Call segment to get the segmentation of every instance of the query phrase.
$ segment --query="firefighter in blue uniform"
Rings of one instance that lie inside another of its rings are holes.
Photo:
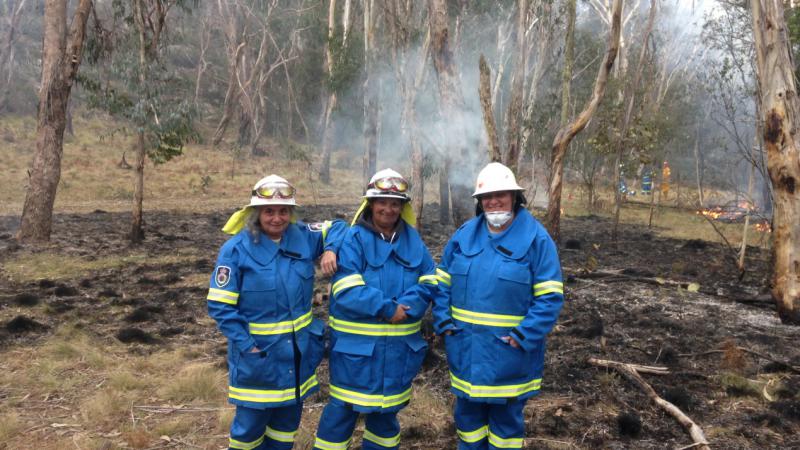
[[[301,418],[303,399],[318,389],[315,369],[324,355],[323,322],[312,317],[311,305],[314,277],[314,261],[324,252],[321,262],[323,272],[332,273],[336,270],[336,249],[348,225],[341,221],[320,226],[307,225],[294,220],[295,190],[284,178],[272,175],[260,180],[253,189],[250,203],[232,216],[222,230],[234,236],[221,247],[207,297],[209,313],[228,340],[229,402],[236,405],[236,413],[231,426],[230,449],[290,450]]]
[[[396,414],[410,402],[412,381],[420,368],[428,347],[420,332],[422,318],[428,306],[439,293],[434,262],[414,226],[416,221],[409,201],[407,181],[398,173],[390,169],[378,171],[371,179],[360,207],[338,253],[338,272],[333,276],[329,323],[332,330],[332,350],[330,356],[330,400],[322,414],[314,446],[318,450],[344,450],[348,448],[359,414],[366,414],[362,448],[376,450],[398,449],[400,444],[400,427]]]
[[[523,446],[524,432],[523,409],[528,398],[538,394],[541,383],[546,335],[555,324],[563,303],[563,288],[561,270],[555,244],[540,223],[523,207],[525,200],[511,170],[499,163],[490,163],[479,174],[473,196],[477,198],[476,217],[461,226],[446,245],[437,274],[440,289],[444,294],[433,307],[435,332],[444,336],[451,381],[451,391],[456,395],[455,420],[460,450],[519,449]]]
[[[643,173],[642,180],[642,191],[643,195],[650,195],[652,192],[652,171],[650,168],[646,168]]]

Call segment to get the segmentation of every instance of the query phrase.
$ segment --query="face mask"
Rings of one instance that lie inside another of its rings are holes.
[[[485,215],[487,221],[491,227],[495,228],[499,228],[506,224],[512,217],[512,213],[509,211],[502,211],[500,212],[486,212]]]

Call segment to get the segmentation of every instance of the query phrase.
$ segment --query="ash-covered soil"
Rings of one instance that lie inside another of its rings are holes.
[[[740,277],[728,248],[711,242],[665,239],[643,226],[625,226],[617,243],[610,241],[611,223],[605,218],[563,218],[560,252],[564,269],[567,304],[549,341],[542,394],[527,405],[527,448],[620,448],[643,449],[680,448],[693,444],[686,430],[635,385],[619,374],[587,363],[589,357],[628,363],[667,367],[668,375],[641,374],[659,395],[677,406],[701,427],[713,448],[800,448],[800,328],[781,325],[765,291],[769,253],[756,247],[748,250],[747,272]],[[224,339],[206,320],[205,293],[218,248],[226,238],[219,230],[232,210],[209,214],[146,213],[146,240],[139,248],[128,247],[129,214],[98,211],[90,214],[59,214],[55,219],[52,244],[43,249],[18,245],[12,238],[18,219],[0,216],[0,264],[40,251],[92,260],[145,254],[126,263],[64,279],[42,279],[24,283],[11,279],[7,270],[0,271],[0,355],[12,348],[40,343],[63,324],[74,324],[97,336],[127,342],[132,353],[146,355],[160,348],[189,345],[199,341],[216,343],[215,357],[224,365]],[[431,351],[416,384],[429,387],[444,398],[451,398],[442,344],[432,337]],[[452,423],[435,426],[444,432],[434,437],[419,425],[404,428],[403,448],[456,448]],[[432,253],[437,260],[452,229],[431,220],[422,231]],[[314,221],[352,214],[340,207],[304,207],[299,216]],[[325,317],[327,280],[318,280],[315,314]],[[427,206],[426,215],[436,217],[436,208]]]

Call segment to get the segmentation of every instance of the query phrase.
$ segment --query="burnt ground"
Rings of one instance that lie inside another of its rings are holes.
[[[727,248],[711,242],[665,239],[645,227],[625,226],[617,244],[610,242],[611,223],[605,217],[563,218],[560,252],[565,273],[567,304],[549,341],[542,394],[527,406],[527,448],[682,448],[693,443],[687,432],[634,385],[616,372],[589,365],[588,357],[669,368],[668,375],[643,375],[658,394],[675,404],[702,428],[713,448],[800,448],[800,374],[783,363],[800,368],[799,328],[780,325],[773,305],[765,301],[768,253],[755,247],[749,250],[748,271],[740,280]],[[226,237],[218,231],[231,211],[204,214],[146,213],[147,240],[135,250],[148,256],[128,263],[85,273],[74,279],[44,279],[22,283],[11,279],[7,271],[0,271],[0,353],[41,342],[63,324],[70,323],[95,335],[128,343],[132,355],[204,340],[217,342],[215,357],[224,365],[224,344],[217,331],[198,321],[206,316],[204,299],[216,252]],[[55,218],[53,243],[44,250],[90,261],[132,253],[125,238],[129,214],[97,211],[89,214],[59,214]],[[448,399],[446,366],[441,344],[435,341],[418,382]],[[454,448],[452,425],[437,427],[449,431],[433,439],[419,424],[404,429],[404,448]],[[12,238],[17,218],[0,216],[0,264],[44,249],[18,246]],[[438,258],[450,230],[433,221],[423,231],[434,258]],[[300,216],[318,220],[334,217],[345,208],[305,207]],[[324,317],[325,282],[319,280],[316,313]],[[175,262],[160,262],[170,255],[184,255]],[[434,217],[433,206],[425,210]]]

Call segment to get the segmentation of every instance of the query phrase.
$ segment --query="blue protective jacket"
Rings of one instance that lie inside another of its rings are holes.
[[[545,337],[554,325],[563,304],[563,288],[561,270],[555,244],[540,223],[525,208],[520,208],[509,228],[498,234],[489,234],[483,213],[460,226],[445,248],[441,263],[437,271],[440,291],[444,294],[433,307],[434,325],[437,335],[451,329],[451,335],[444,337],[451,378],[451,389],[457,396],[478,402],[503,403],[513,398],[521,400],[537,394],[540,388],[545,350]],[[506,340],[509,335],[521,345],[520,349],[512,347]]]
[[[289,224],[278,246],[263,233],[255,243],[248,229],[242,230],[222,246],[211,280],[207,299],[209,315],[216,320],[219,329],[228,338],[229,401],[234,404],[261,409],[292,405],[318,389],[315,371],[324,354],[323,322],[312,317],[311,301],[314,281],[314,262],[324,250],[337,251],[347,225],[341,221],[326,224],[322,229],[301,223]],[[250,353],[254,346],[260,349],[259,353]]]
[[[330,387],[331,401],[351,405],[355,411],[368,413],[397,411],[407,404],[411,396],[411,383],[420,368],[428,347],[420,332],[422,318],[429,304],[439,294],[434,262],[416,230],[402,221],[391,243],[361,223],[349,228],[338,254],[338,270],[333,279],[330,309],[330,324],[332,331],[332,351],[330,357],[331,383]],[[399,324],[391,324],[387,321],[393,316],[398,304],[409,305],[408,320]]]

